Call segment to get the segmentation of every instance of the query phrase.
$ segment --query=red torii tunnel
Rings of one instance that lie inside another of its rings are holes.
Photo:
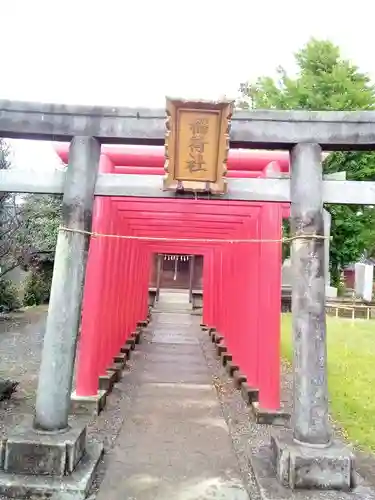
[[[277,203],[198,199],[121,198],[97,196],[95,200],[93,219],[93,232],[108,235],[118,235],[128,238],[93,236],[90,243],[84,292],[81,331],[79,342],[76,375],[76,396],[97,396],[100,376],[105,376],[115,357],[136,327],[138,321],[144,320],[148,313],[148,288],[153,255],[157,253],[203,255],[203,323],[217,329],[224,337],[228,348],[250,385],[259,389],[259,405],[266,410],[277,410],[280,405],[280,348],[281,254],[282,219],[289,216],[289,205]],[[100,161],[100,173],[117,173],[164,175],[164,147],[130,146],[114,147],[102,146]],[[230,150],[228,162],[228,177],[260,177],[265,175],[269,166],[286,173],[289,168],[289,152]],[[63,162],[68,163],[68,147],[63,144],[55,147]],[[233,240],[256,240],[249,242],[233,242]]]

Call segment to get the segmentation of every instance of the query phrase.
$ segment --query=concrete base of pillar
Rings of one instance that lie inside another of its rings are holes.
[[[202,309],[200,308],[198,309],[193,309],[190,313],[190,315],[199,316],[201,317],[202,315]]]
[[[126,355],[126,359],[129,360],[131,356],[131,346],[129,344],[125,344],[121,349],[120,351]]]
[[[113,358],[114,363],[119,364],[119,367],[120,365],[122,369],[124,369],[126,364],[127,358],[127,357],[126,353],[123,353],[121,352]]]
[[[134,333],[133,337],[134,335],[135,342],[137,345],[141,343],[142,337],[142,330],[138,330]]]
[[[6,473],[14,474],[62,476],[72,473],[83,456],[85,452],[86,440],[86,426],[80,426],[73,422],[71,424],[67,431],[56,434],[42,433],[35,430],[32,426],[32,418],[27,418],[25,422],[13,431],[3,443],[3,460],[0,466]]]
[[[337,298],[337,292],[338,292],[337,288],[330,286],[326,286],[325,288],[325,292],[326,298]]]
[[[227,352],[222,352],[221,357],[221,362],[224,367],[226,366],[229,361],[232,361],[232,355]]]
[[[134,349],[137,344],[137,331],[136,331],[132,333],[131,334],[131,339],[133,339],[134,343]]]
[[[241,390],[241,393],[242,397],[247,405],[251,405],[253,402],[257,402],[259,399],[259,390],[256,388],[251,387],[247,382],[242,382],[240,390]]]
[[[355,487],[354,460],[354,456],[348,447],[334,441],[329,447],[323,448],[315,448],[297,443],[293,440],[291,430],[280,436],[271,436],[271,448],[276,471],[277,478],[284,487],[288,487],[292,489],[313,489],[336,490],[348,491]]]
[[[135,348],[135,341],[133,337],[129,337],[126,341],[126,344],[130,346],[131,350],[134,350]]]
[[[243,383],[247,382],[247,377],[238,370],[236,370],[232,372],[233,382],[235,388],[240,389]]]
[[[113,373],[114,375],[114,384],[115,384],[121,381],[122,375],[122,369],[121,369],[114,364],[107,368],[107,372],[109,373]]]
[[[99,390],[103,390],[109,393],[112,391],[113,387],[116,382],[117,374],[113,371],[108,371],[106,375],[99,376]]]
[[[257,401],[252,401],[251,405],[255,420],[259,424],[266,425],[270,425],[284,427],[289,427],[291,417],[290,413],[280,410],[268,410],[262,409]]]
[[[226,366],[226,370],[229,376],[230,375],[232,377],[234,372],[239,371],[239,366],[232,361],[227,361]]]
[[[31,498],[36,497],[49,498],[53,496],[61,494],[66,498],[75,498],[82,499],[86,498],[92,484],[96,470],[103,452],[103,445],[96,443],[91,443],[86,446],[85,452],[77,466],[71,474],[62,477],[56,476],[40,475],[18,474],[10,473],[0,470],[0,495],[13,498]]]
[[[223,342],[219,342],[221,343],[217,343],[216,348],[216,350],[217,356],[221,358],[222,353],[226,353],[227,352],[227,348]]]
[[[71,410],[73,414],[85,414],[94,416],[99,415],[100,412],[105,408],[107,396],[107,392],[104,390],[99,390],[97,394],[92,396],[78,396],[75,391],[71,394]]]
[[[220,334],[217,332],[215,331],[211,333],[211,338],[212,342],[217,344],[223,341],[224,339],[224,337]]]

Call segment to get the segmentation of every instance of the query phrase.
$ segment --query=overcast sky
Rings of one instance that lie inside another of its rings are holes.
[[[189,98],[216,98],[224,95],[235,98],[240,82],[266,74],[273,74],[276,66],[281,65],[293,72],[293,53],[303,46],[311,37],[330,39],[341,47],[343,56],[352,60],[375,80],[375,60],[374,56],[375,36],[374,21],[375,5],[372,0],[358,0],[346,3],[341,0],[283,0],[263,0],[259,2],[245,0],[0,0],[0,42],[2,62],[0,77],[0,98],[8,99],[83,104],[145,106],[164,106],[165,95]],[[18,167],[48,168],[53,158],[51,146],[22,141],[15,145],[15,162]]]

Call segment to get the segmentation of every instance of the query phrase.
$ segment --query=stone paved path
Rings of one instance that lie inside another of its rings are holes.
[[[127,384],[131,378],[132,389],[123,426],[114,447],[107,457],[106,473],[97,496],[98,500],[246,500],[250,498],[242,482],[228,430],[199,341],[199,319],[191,315],[184,301],[185,297],[178,294],[169,294],[165,300],[161,299],[143,342],[139,347],[134,367],[122,384]]]

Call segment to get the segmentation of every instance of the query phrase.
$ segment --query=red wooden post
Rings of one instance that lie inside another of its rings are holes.
[[[249,256],[245,253],[246,248],[245,244],[240,243],[238,244],[233,244],[231,251],[235,268],[234,274],[235,278],[233,293],[233,306],[234,310],[233,319],[233,335],[235,339],[237,352],[238,362],[242,371],[246,374],[247,356],[248,352],[246,316],[247,312],[247,306],[244,295],[246,283],[245,276],[246,267]],[[243,237],[243,233],[238,236]]]
[[[210,322],[209,325],[214,327],[215,325],[214,311],[215,289],[214,256],[214,246],[212,245],[210,250],[209,257],[209,318]]]
[[[224,286],[226,291],[225,300],[225,327],[227,331],[228,342],[230,346],[230,350],[235,358],[236,354],[234,351],[235,347],[234,342],[232,328],[232,322],[231,299],[233,292],[233,282],[231,276],[234,271],[232,263],[232,257],[230,245],[226,243],[225,248],[226,257],[225,255],[226,267],[224,281]]]
[[[138,267],[137,258],[137,241],[129,239],[128,242],[127,274],[126,306],[127,316],[125,333],[127,339],[132,332],[134,328],[134,321],[135,297],[137,284],[136,281],[137,265]],[[127,234],[130,236],[135,236],[133,231],[128,225]]]
[[[124,334],[124,323],[125,317],[124,313],[125,307],[125,290],[126,292],[125,283],[125,239],[119,239],[120,247],[120,261],[118,270],[119,274],[119,321],[118,344],[118,350],[121,348],[125,341]],[[121,224],[121,234],[123,234],[122,223],[122,219],[119,214],[119,224]]]
[[[243,261],[243,247],[242,243],[237,245],[232,245],[231,252],[233,259],[234,270],[232,284],[233,284],[232,299],[232,334],[235,341],[238,363],[242,371],[244,371],[246,360],[246,333],[245,326],[243,322],[244,309],[243,304],[244,296],[243,298],[244,286]]]
[[[134,244],[134,241],[128,240],[127,265],[127,271],[126,282],[127,286],[126,299],[126,312],[125,335],[126,340],[129,336],[131,328],[131,324],[132,318],[131,319],[132,304],[133,300],[132,293],[131,284],[133,276],[134,256],[133,248]],[[127,234],[130,235],[130,230],[128,230]]]
[[[150,267],[152,254],[150,252],[148,246],[144,243],[144,267],[143,290],[142,311],[141,311],[143,319],[146,319],[148,315],[148,291],[149,285]]]
[[[133,240],[129,240],[128,268],[127,277],[127,283],[126,306],[127,313],[126,330],[126,338],[128,338],[131,332],[132,325],[133,321],[133,316],[134,292],[133,288],[134,284],[134,269],[135,265],[134,246],[135,242]]]
[[[116,244],[116,268],[114,289],[115,293],[115,301],[114,305],[115,309],[116,324],[116,328],[114,342],[113,357],[118,353],[122,345],[121,338],[121,331],[122,323],[121,319],[122,313],[122,303],[123,299],[122,290],[123,285],[122,280],[122,241],[119,237],[115,240]],[[114,207],[116,219],[116,234],[121,235],[121,222],[116,204],[114,204]]]
[[[132,267],[132,278],[130,284],[130,292],[132,299],[130,313],[130,328],[129,333],[131,333],[135,328],[137,320],[137,315],[138,313],[137,308],[139,289],[139,277],[140,271],[139,252],[138,247],[139,245],[137,241],[133,241],[133,260],[134,264]]]
[[[106,238],[92,237],[90,243],[83,300],[83,310],[77,362],[76,392],[77,396],[92,396],[98,393],[98,384],[99,368],[98,363],[102,345],[103,321],[103,312],[102,308],[103,290],[105,279],[105,262],[109,242]],[[96,197],[95,202],[93,220],[93,232],[108,233],[109,209],[110,200],[103,197]],[[99,168],[101,172],[112,172],[112,163],[105,155],[101,155]]]
[[[212,247],[211,270],[210,272],[211,276],[212,296],[211,311],[211,326],[218,328],[217,321],[217,244],[213,244]]]
[[[221,297],[221,330],[225,336],[227,345],[230,351],[231,349],[231,340],[228,329],[227,317],[228,305],[227,303],[228,299],[228,282],[226,278],[228,274],[228,257],[227,244],[223,242],[222,247],[222,268],[220,285],[222,290]]]
[[[135,311],[136,311],[135,315],[134,328],[136,327],[137,322],[141,320],[142,308],[143,281],[143,276],[144,268],[143,261],[142,242],[137,242],[138,263],[137,270],[138,275],[136,284],[137,286],[137,291],[135,295],[136,306]]]
[[[134,304],[133,309],[134,309],[132,330],[134,330],[136,326],[136,322],[140,320],[141,312],[141,305],[142,285],[143,285],[142,281],[143,269],[142,264],[143,264],[141,243],[138,240],[136,243],[136,257],[135,276],[133,285],[134,289],[133,295],[134,299]]]
[[[257,387],[258,383],[258,338],[263,334],[259,329],[259,306],[258,282],[259,274],[259,244],[255,241],[243,245],[243,259],[244,265],[243,274],[244,278],[243,289],[243,301],[244,321],[242,333],[246,339],[246,355],[243,369],[250,385]],[[245,230],[244,237],[250,240],[257,240],[260,236],[257,226],[254,222],[259,211],[259,207],[254,206],[251,210],[252,217],[247,219],[245,225]]]
[[[100,335],[101,339],[100,364],[100,375],[105,375],[107,369],[110,364],[110,357],[112,349],[111,343],[112,343],[114,321],[113,314],[113,282],[115,269],[114,256],[114,251],[115,241],[111,238],[105,238],[107,241],[105,259],[101,262],[105,275],[104,284],[102,290],[100,307],[102,312],[101,317],[101,331]],[[113,218],[113,209],[110,197],[108,200],[109,205],[108,212],[107,234],[112,234],[115,230],[115,224]]]
[[[111,264],[110,270],[111,276],[109,299],[110,298],[109,314],[111,323],[111,327],[108,345],[107,358],[107,367],[111,365],[113,357],[116,353],[115,350],[117,330],[117,297],[118,275],[117,271],[118,267],[118,238],[111,238],[112,248],[111,247],[112,253],[110,264]],[[117,216],[116,210],[114,205],[111,201],[111,209],[112,213],[111,216],[112,223],[111,234],[117,234],[118,229]]]
[[[217,278],[216,286],[217,294],[217,319],[216,321],[217,325],[217,329],[222,333],[224,337],[226,337],[226,333],[223,327],[223,302],[222,304],[223,296],[222,278],[223,270],[223,244],[221,244],[217,251],[216,270],[215,270]]]
[[[202,319],[204,324],[208,326],[209,326],[209,280],[209,265],[208,258],[205,254],[203,261],[203,281],[202,279],[203,285],[203,310]]]
[[[281,241],[275,242],[265,242],[260,244],[260,255],[259,304],[259,323],[258,352],[259,366],[258,370],[259,390],[259,403],[264,409],[275,410],[280,407],[280,321],[281,299],[281,258],[282,246]],[[260,231],[262,240],[281,240],[282,232],[282,206],[277,203],[263,203],[260,214]]]
[[[149,254],[147,246],[142,242],[142,273],[140,305],[140,317],[142,321],[147,319],[148,310],[147,306],[148,286],[149,264]]]
[[[129,274],[130,244],[130,240],[123,240],[124,249],[123,256],[123,306],[122,304],[123,312],[122,340],[122,344],[124,344],[128,335],[127,331],[128,319],[129,295],[129,285],[128,287]],[[124,228],[122,234],[127,234]]]

